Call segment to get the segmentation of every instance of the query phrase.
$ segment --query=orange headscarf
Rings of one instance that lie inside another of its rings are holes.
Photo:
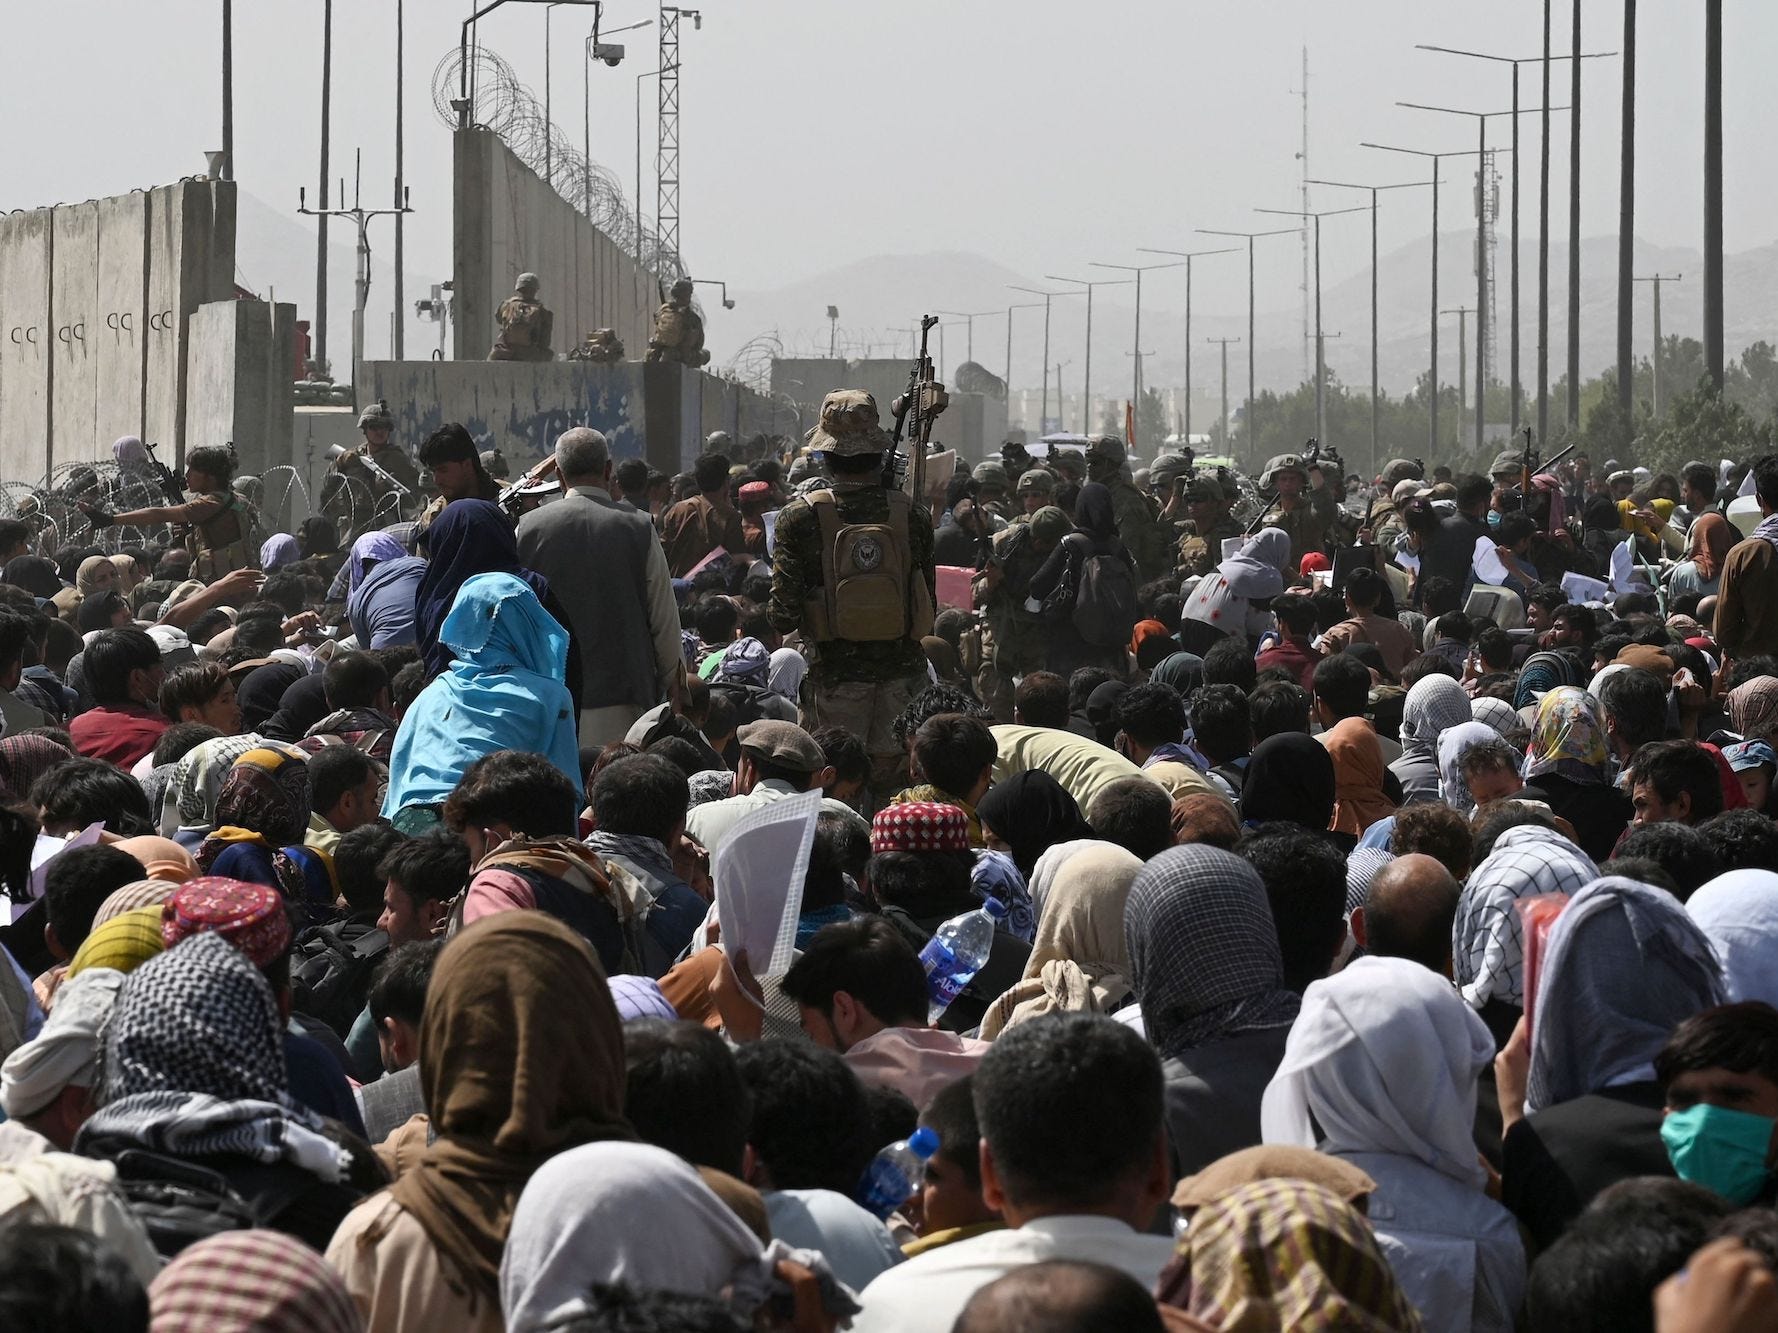
[[[1324,742],[1334,765],[1336,784],[1334,811],[1329,826],[1331,830],[1360,835],[1373,823],[1395,813],[1398,807],[1384,792],[1385,765],[1376,733],[1370,724],[1361,718],[1347,718],[1326,733]]]
[[[1688,557],[1694,564],[1699,575],[1703,580],[1712,581],[1719,577],[1725,559],[1736,538],[1735,530],[1724,516],[1714,511],[1701,514],[1693,523],[1688,534]]]

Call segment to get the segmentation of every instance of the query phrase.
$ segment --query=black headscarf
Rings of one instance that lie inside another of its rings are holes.
[[[1099,483],[1090,482],[1082,487],[1075,502],[1074,515],[1075,530],[1100,541],[1110,540],[1118,536],[1110,491]]]
[[[542,601],[548,598],[548,580],[521,565],[514,530],[498,506],[481,499],[460,499],[447,505],[429,527],[424,538],[430,562],[415,594],[417,642],[429,677],[447,670],[453,655],[437,636],[462,584],[474,575],[505,572],[524,580]]]
[[[1096,687],[1086,701],[1085,716],[1094,729],[1096,737],[1101,745],[1111,746],[1119,728],[1115,715],[1117,702],[1130,687],[1128,683],[1120,680],[1110,680]]]
[[[0,575],[0,581],[20,587],[38,598],[52,598],[62,591],[64,586],[57,573],[55,564],[47,558],[37,555],[24,555],[9,561]]]
[[[1313,737],[1299,732],[1285,732],[1266,738],[1253,751],[1244,776],[1239,810],[1244,823],[1255,824],[1275,820],[1288,820],[1317,831],[1326,829],[1332,819],[1336,788],[1333,760],[1324,746]]]
[[[298,667],[284,662],[269,662],[250,671],[237,685],[237,701],[242,711],[242,733],[256,732],[277,711],[283,692],[306,674]]]
[[[1014,775],[992,786],[978,805],[977,813],[982,825],[1010,848],[1013,860],[1029,882],[1039,855],[1055,844],[1094,836],[1072,795],[1047,773],[1033,768]]]
[[[313,673],[298,679],[286,688],[280,697],[277,709],[266,721],[260,732],[266,737],[291,742],[303,739],[313,725],[328,715],[323,677],[322,673]]]

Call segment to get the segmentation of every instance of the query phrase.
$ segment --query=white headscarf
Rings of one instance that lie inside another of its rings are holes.
[[[1104,845],[1099,839],[1080,839],[1052,845],[1041,854],[1035,863],[1029,885],[1033,914],[1041,918],[1048,893],[1062,867],[1071,859],[1082,851]]]
[[[1283,591],[1290,554],[1290,538],[1281,528],[1263,528],[1235,555],[1221,562],[1216,572],[1201,579],[1188,599],[1182,615],[1236,635],[1245,634],[1250,605],[1254,602],[1267,602]]]
[[[1412,1158],[1453,1179],[1481,1188],[1487,1179],[1472,1141],[1478,1077],[1494,1056],[1495,1044],[1487,1027],[1441,976],[1404,959],[1366,956],[1332,977],[1309,984],[1287,1039],[1284,1056],[1260,1103],[1263,1142],[1315,1147],[1327,1152],[1374,1152]]]
[[[1522,729],[1524,724],[1509,702],[1489,695],[1473,699],[1471,705],[1472,719],[1487,726],[1503,737],[1510,732]]]
[[[1610,1087],[1654,1078],[1653,1059],[1680,1021],[1726,1000],[1721,970],[1708,939],[1670,893],[1618,876],[1599,878],[1574,895],[1550,931],[1531,1018],[1532,1048],[1526,1100],[1527,1114]]]
[[[100,1031],[116,1002],[125,974],[108,968],[86,968],[62,984],[56,992],[55,1004],[37,1037],[12,1050],[0,1068],[0,1103],[9,1118],[39,1113],[68,1086],[96,1087],[99,1077]]]
[[[1440,733],[1472,721],[1472,707],[1470,697],[1455,679],[1440,673],[1421,678],[1410,688],[1405,698],[1399,732],[1403,758],[1434,758],[1438,752]]]
[[[717,1296],[733,1290],[738,1307],[750,1313],[767,1292],[771,1269],[760,1241],[684,1160],[657,1146],[611,1140],[585,1144],[553,1156],[533,1173],[514,1210],[500,1272],[501,1301],[507,1328],[515,1333],[533,1329],[598,1283],[628,1285],[631,1289]]]
[[[807,660],[793,648],[781,647],[770,654],[768,673],[768,689],[794,702],[798,700],[802,682],[808,668]]]
[[[1698,889],[1685,904],[1688,914],[1708,938],[1723,969],[1730,1001],[1760,1000],[1778,1007],[1778,874],[1762,869],[1741,869],[1722,874]]]

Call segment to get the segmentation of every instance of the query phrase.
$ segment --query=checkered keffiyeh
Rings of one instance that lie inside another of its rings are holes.
[[[1250,863],[1231,853],[1199,843],[1171,848],[1150,860],[1134,881],[1125,908],[1124,927],[1131,968],[1130,976],[1151,1042],[1163,1057],[1246,1031],[1290,1025],[1300,1008],[1300,997],[1284,988],[1280,947],[1262,879]]]
[[[210,1333],[218,1329],[251,1329],[258,1333],[359,1333],[365,1326],[340,1276],[312,1249],[291,1237],[270,1230],[243,1230],[218,1234],[188,1247],[156,1276],[149,1289],[152,1333]]]
[[[1523,936],[1517,901],[1554,893],[1574,894],[1600,876],[1597,867],[1581,850],[1556,831],[1532,824],[1509,829],[1497,840],[1488,858],[1472,871],[1460,898],[1453,930],[1454,977],[1465,999],[1478,1010],[1492,999],[1523,1007]]]
[[[216,876],[205,876],[183,884],[162,908],[162,934],[168,949],[189,936],[202,933],[218,933],[257,966],[264,967],[288,951],[293,933],[281,894],[268,886]]]
[[[963,852],[968,850],[967,817],[958,806],[934,802],[910,802],[883,808],[873,819],[870,843],[872,855],[888,852]]]

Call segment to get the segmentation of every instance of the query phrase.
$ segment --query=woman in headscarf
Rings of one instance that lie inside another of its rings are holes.
[[[419,1077],[429,1120],[418,1159],[389,1190],[361,1203],[342,1223],[325,1251],[371,1328],[381,1333],[503,1333],[499,1269],[519,1196],[537,1168],[561,1151],[594,1141],[635,1138],[622,1112],[625,1082],[622,1030],[611,993],[587,942],[545,912],[503,912],[467,927],[444,946],[430,979],[418,1044]]]
[[[934,675],[938,681],[973,694],[973,690],[964,675],[957,649],[947,640],[937,635],[926,635],[921,640],[921,646]]]
[[[189,1246],[154,1278],[148,1289],[153,1333],[283,1333],[300,1328],[305,1333],[361,1333],[364,1323],[340,1279],[315,1251],[274,1230],[252,1229],[219,1233]]]
[[[1517,904],[1521,899],[1578,891],[1598,876],[1597,866],[1576,845],[1552,829],[1530,824],[1507,829],[1495,842],[1487,858],[1471,871],[1459,900],[1453,927],[1453,979],[1468,1003],[1480,1013],[1501,1045],[1505,1043],[1525,1003],[1523,931]]]
[[[1354,842],[1373,824],[1394,814],[1399,805],[1384,792],[1385,769],[1381,749],[1374,729],[1363,718],[1346,718],[1326,733],[1323,739],[1334,769],[1335,785],[1335,805],[1328,827],[1330,831],[1351,836]]]
[[[55,597],[65,589],[52,560],[40,555],[22,555],[8,562],[0,576],[0,580],[10,585],[22,588],[37,598],[49,599]]]
[[[675,1154],[653,1145],[607,1141],[586,1144],[558,1154],[536,1171],[515,1208],[499,1276],[506,1326],[515,1332],[548,1326],[586,1307],[591,1286],[620,1284],[636,1292],[670,1292],[713,1297],[732,1311],[738,1324],[751,1328],[766,1302],[791,1290],[779,1275],[778,1260],[794,1254],[780,1243],[766,1247],[698,1171]],[[820,1264],[828,1315],[842,1315],[857,1308],[825,1272],[825,1263],[804,1252],[795,1256]],[[718,1181],[733,1189],[739,1182]]]
[[[1262,1127],[1266,1143],[1312,1147],[1353,1164],[1376,1182],[1370,1197],[1374,1234],[1411,1304],[1433,1328],[1512,1333],[1524,1294],[1527,1261],[1513,1217],[1487,1194],[1488,1172],[1477,1154],[1473,1135],[1480,1075],[1493,1061],[1496,1046],[1485,1024],[1438,974],[1403,958],[1365,957],[1307,988],[1279,1068],[1262,1101]]]
[[[1398,735],[1403,754],[1388,766],[1402,785],[1404,804],[1436,800],[1440,789],[1439,746],[1441,733],[1472,721],[1471,700],[1460,684],[1449,676],[1434,674],[1423,677],[1407,691]]]
[[[1044,627],[1048,668],[1065,679],[1082,666],[1103,666],[1121,674],[1127,666],[1126,643],[1136,623],[1132,608],[1129,623],[1121,627],[1114,640],[1104,644],[1088,644],[1073,622],[1074,599],[1086,561],[1093,556],[1108,556],[1126,563],[1132,583],[1139,581],[1134,561],[1118,535],[1110,491],[1098,482],[1082,485],[1074,509],[1074,529],[1058,542],[1026,586],[1030,597],[1045,605]],[[1065,604],[1047,605],[1060,589],[1066,598]]]
[[[1130,650],[1138,670],[1150,671],[1178,648],[1178,644],[1161,621],[1151,619],[1138,622],[1133,631]]]
[[[286,533],[277,533],[267,539],[261,546],[260,557],[261,568],[268,574],[298,562],[302,557],[299,545],[295,537]]]
[[[1470,721],[1451,727],[1440,735],[1437,748],[1439,783],[1431,799],[1442,801],[1466,817],[1472,812],[1476,804],[1463,771],[1463,757],[1476,746],[1501,739],[1494,730],[1480,722]]]
[[[1082,852],[1101,845],[1100,840],[1088,836],[1066,842],[1054,844],[1039,856],[1028,882],[1030,898],[1035,915],[1040,918],[1049,893],[1061,871],[1069,861]]]
[[[406,556],[382,562],[367,572],[347,599],[347,615],[353,633],[361,648],[375,649],[414,644],[416,640],[416,598],[429,564],[424,558]]]
[[[976,809],[989,847],[1008,853],[1028,882],[1034,873],[1039,855],[1055,844],[1094,837],[1075,800],[1054,778],[1042,770],[1027,769],[993,785],[984,796]]]
[[[306,668],[275,653],[272,659],[246,673],[237,683],[236,700],[240,707],[243,731],[256,732],[277,712],[284,692],[307,674]]]
[[[1419,1333],[1424,1326],[1394,1274],[1363,1214],[1324,1186],[1297,1179],[1266,1179],[1231,1190],[1197,1211],[1170,1267],[1161,1275],[1156,1298],[1217,1329],[1254,1327],[1304,1333]]]
[[[393,534],[380,530],[362,534],[353,543],[346,562],[335,577],[327,595],[328,602],[344,602],[360,587],[366,575],[379,564],[408,557],[409,552]]]
[[[1306,733],[1284,732],[1266,738],[1254,749],[1245,772],[1239,805],[1242,824],[1249,827],[1274,820],[1290,821],[1314,830],[1329,829],[1336,803],[1336,781],[1333,761],[1326,747]]]
[[[217,737],[201,743],[178,761],[168,782],[159,815],[161,835],[172,839],[188,850],[197,848],[216,825],[216,809],[223,785],[230,774],[235,760],[263,743],[259,734],[248,733],[236,736]]]
[[[767,685],[768,689],[795,703],[799,700],[802,683],[808,669],[807,660],[796,649],[785,647],[774,650],[770,655]]]
[[[1216,572],[1202,578],[1185,605],[1183,617],[1209,625],[1228,634],[1246,637],[1251,645],[1276,625],[1268,604],[1284,590],[1292,541],[1282,529],[1267,527],[1252,537],[1236,554],[1221,562]]]
[[[1758,676],[1741,684],[1727,694],[1727,701],[1730,726],[1745,740],[1763,740],[1771,742],[1778,738],[1778,677]]]
[[[1731,547],[1737,539],[1737,533],[1726,517],[1711,510],[1699,516],[1688,530],[1686,559],[1671,568],[1668,589],[1670,599],[1696,593],[1700,598],[1718,595],[1723,564]]]
[[[368,1153],[353,1148],[336,1126],[298,1104],[289,1094],[280,1010],[270,985],[248,956],[221,934],[206,931],[183,939],[129,973],[106,1027],[100,1108],[78,1131],[74,1150],[84,1156],[111,1161],[126,1153],[158,1155],[217,1172],[252,1199],[264,1199],[271,1213],[260,1222],[320,1249],[365,1188],[379,1182],[381,1172]]]
[[[1102,745],[1111,747],[1119,729],[1116,717],[1117,701],[1131,688],[1127,681],[1109,680],[1095,687],[1087,699],[1085,707],[1085,717],[1094,730],[1094,738]]]
[[[1515,710],[1534,705],[1548,692],[1559,687],[1580,685],[1583,677],[1579,664],[1567,652],[1541,651],[1530,655],[1522,666],[1516,683],[1512,705]]]
[[[189,851],[172,840],[155,835],[141,835],[113,844],[120,850],[130,855],[142,864],[148,880],[168,884],[179,884],[197,876],[199,872],[195,859]]]
[[[101,554],[90,556],[82,560],[77,570],[75,586],[84,597],[91,598],[113,589],[116,581],[116,569],[107,556]]]
[[[562,676],[567,667],[568,635],[544,609],[529,584],[510,574],[479,574],[464,582],[438,639],[453,659],[448,670],[428,685],[403,718],[392,754],[384,814],[392,820],[410,807],[442,804],[472,761],[499,750],[522,750],[544,755],[579,788],[577,715]]]
[[[1510,740],[1517,734],[1523,734],[1523,724],[1516,711],[1506,700],[1487,696],[1474,698],[1471,705],[1473,720],[1488,726],[1497,734]]]
[[[1281,951],[1263,880],[1251,864],[1229,852],[1201,845],[1171,847],[1151,860],[1134,879],[1125,908],[1124,930],[1132,983],[1147,1036],[1163,1060],[1174,1177],[1196,1171],[1225,1154],[1260,1142],[1260,1099],[1278,1064],[1301,998],[1284,987]]]
[[[31,734],[0,738],[0,798],[16,802],[24,800],[38,777],[57,764],[75,757],[72,751],[46,736]]]
[[[1032,950],[1020,982],[1004,993],[987,1009],[979,1034],[988,1041],[1007,1028],[1052,1012],[1100,1013],[1115,1010],[1130,995],[1129,960],[1123,932],[1124,907],[1131,885],[1143,862],[1123,848],[1103,843],[1089,846],[1067,860],[1048,889]]]
[[[1728,999],[1733,1002],[1756,1000],[1778,1006],[1778,875],[1769,870],[1748,868],[1726,872],[1700,887],[1685,903],[1687,913],[1708,938],[1723,969]]]
[[[245,752],[235,762],[221,788],[216,807],[216,826],[197,851],[196,860],[201,873],[276,887],[288,900],[326,908],[333,901],[332,886],[323,872],[311,880],[305,872],[317,863],[291,855],[289,849],[301,847],[309,825],[310,791],[306,753],[291,746],[268,743]]]
[[[1596,696],[1570,685],[1549,690],[1539,705],[1528,746],[1523,774],[1526,784],[1519,799],[1542,802],[1574,828],[1579,846],[1596,862],[1608,859],[1634,812],[1630,798],[1611,783],[1605,734]]]
[[[1180,651],[1171,654],[1162,660],[1150,673],[1149,682],[1171,685],[1183,698],[1189,699],[1203,684],[1203,659],[1195,653]]]
[[[1598,879],[1574,895],[1548,933],[1526,1040],[1516,1035],[1499,1082],[1505,1132],[1501,1198],[1526,1226],[1538,1247],[1547,1246],[1602,1188],[1629,1176],[1668,1174],[1670,1167],[1659,1132],[1665,1099],[1652,1064],[1679,1022],[1726,1000],[1721,970],[1709,941],[1671,894],[1618,876]]]

